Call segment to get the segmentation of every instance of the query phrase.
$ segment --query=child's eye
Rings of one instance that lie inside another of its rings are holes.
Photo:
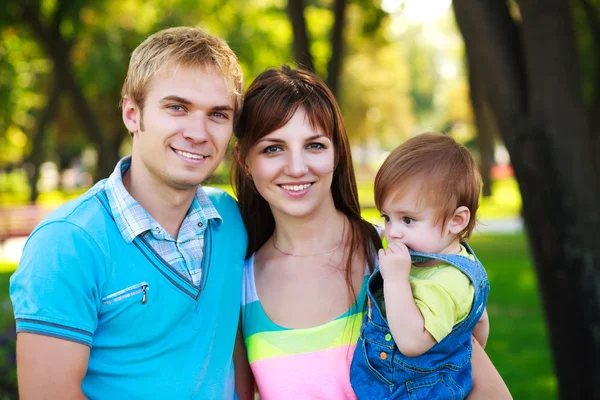
[[[267,146],[262,152],[266,154],[273,154],[277,153],[282,150],[280,146],[278,145],[270,145],[272,146]]]
[[[403,221],[406,225],[410,225],[414,223],[416,221],[413,218],[409,217],[403,217]]]
[[[389,216],[385,215],[386,214],[381,214],[381,216],[387,224],[388,223],[390,222],[390,220]]]

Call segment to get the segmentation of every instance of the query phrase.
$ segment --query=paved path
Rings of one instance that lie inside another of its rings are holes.
[[[522,231],[523,227],[523,222],[519,219],[512,219],[508,220],[485,220],[478,223],[475,234],[480,233],[516,233]],[[0,247],[0,263],[17,263],[20,258],[22,250],[26,240],[26,238],[15,238],[4,241],[6,242]]]

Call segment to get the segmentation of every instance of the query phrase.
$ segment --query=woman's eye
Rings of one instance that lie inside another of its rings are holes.
[[[267,147],[263,150],[263,153],[268,154],[274,154],[280,151],[281,149],[281,147],[276,145],[272,145]]]
[[[321,143],[314,142],[307,145],[307,148],[311,150],[316,150],[323,149],[326,147]]]
[[[408,217],[403,217],[403,221],[406,225],[410,225],[416,221],[412,218]]]

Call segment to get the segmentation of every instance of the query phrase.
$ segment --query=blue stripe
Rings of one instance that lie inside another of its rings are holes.
[[[143,243],[145,248],[151,252],[154,257],[159,259],[164,265],[165,262],[159,255],[155,253],[153,249],[139,237],[138,237],[132,242],[150,262],[157,270],[175,286],[180,290],[189,296],[193,299],[196,299],[196,294],[189,291],[184,287],[178,283],[161,268],[155,262],[147,253],[142,247],[139,243]],[[180,276],[176,271],[175,273]],[[167,268],[171,271],[171,268]],[[184,282],[188,283],[187,281]]]
[[[91,341],[89,342],[75,338],[76,337],[62,335],[55,333],[51,333],[47,331],[42,330],[38,330],[29,328],[17,327],[16,332],[19,333],[31,333],[38,334],[44,336],[52,337],[73,342],[84,345],[91,348],[92,346]]]
[[[16,322],[21,322],[37,324],[44,325],[57,328],[74,332],[86,335],[86,336],[93,337],[93,333],[80,329],[74,328],[67,326],[49,322],[31,319],[16,318]]]

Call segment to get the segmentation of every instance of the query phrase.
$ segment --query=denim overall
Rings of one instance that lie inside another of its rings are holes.
[[[470,278],[474,289],[474,300],[472,308],[467,317],[453,328],[447,336],[422,355],[414,357],[408,357],[402,354],[394,343],[387,321],[383,316],[373,293],[384,284],[378,267],[368,280],[367,287],[369,305],[363,321],[360,335],[351,366],[350,380],[358,399],[428,399],[464,399],[472,389],[471,370],[471,341],[472,331],[483,313],[489,290],[489,282],[484,268],[466,242],[461,244],[475,257],[475,261],[463,256],[452,254],[430,254],[410,251],[413,262],[425,261],[431,259],[438,259],[455,266]]]

